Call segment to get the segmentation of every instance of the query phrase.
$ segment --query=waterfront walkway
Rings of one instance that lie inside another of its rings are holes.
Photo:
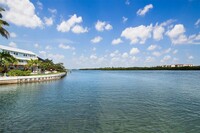
[[[65,76],[66,76],[67,73],[59,73],[57,74],[53,74],[43,75],[27,76],[20,76],[4,77],[0,77],[0,85],[7,84],[15,84],[20,83],[35,82],[39,82],[43,81],[54,80],[59,79]]]

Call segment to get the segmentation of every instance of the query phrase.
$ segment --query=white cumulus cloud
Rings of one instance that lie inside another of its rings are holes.
[[[170,53],[172,50],[172,48],[167,48],[167,49],[160,51],[156,51],[152,52],[152,55],[159,57],[159,56]],[[171,53],[177,52],[179,52],[175,50]],[[157,46],[158,48],[160,47],[158,46]]]
[[[127,18],[123,16],[122,18],[122,22],[125,23],[127,22],[128,18]]]
[[[99,19],[95,25],[96,30],[101,32],[105,30],[109,30],[113,29],[112,25],[104,21],[99,21]]]
[[[48,11],[53,14],[56,14],[57,12],[57,10],[55,9],[48,8]]]
[[[48,45],[44,48],[47,50],[51,50],[52,48],[52,47]]]
[[[115,52],[110,53],[110,57],[115,57],[120,55],[120,54],[118,50],[113,51]]]
[[[112,45],[116,45],[124,42],[120,39],[122,38],[116,38],[118,39],[114,39],[112,42]]]
[[[40,1],[36,1],[38,2],[36,3],[38,7],[38,8],[42,10],[43,9],[43,5]]]
[[[144,16],[149,10],[153,8],[153,5],[151,4],[147,5],[142,9],[140,9],[137,11],[137,15]]]
[[[195,22],[195,26],[198,27],[199,27],[200,23],[200,18]]]
[[[57,26],[57,30],[61,32],[70,32],[68,31],[72,30],[72,32],[77,34],[82,33],[88,32],[87,28],[83,28],[82,26],[78,25],[76,25],[82,23],[82,21],[83,21],[81,16],[78,17],[76,14],[72,15],[68,20],[64,21],[63,21],[58,25]]]
[[[137,48],[133,48],[130,50],[130,54],[133,55],[137,54],[141,51]]]
[[[71,27],[78,23],[81,23],[82,22],[82,18],[80,15],[78,18],[76,14],[74,14],[74,15],[70,17],[67,21],[63,21],[58,25],[57,26],[57,30],[61,32],[69,32],[70,31]]]
[[[128,52],[127,54],[126,52],[122,54],[122,58],[128,58],[129,54],[128,56]]]
[[[165,55],[161,61],[161,63],[164,63],[170,60],[171,58],[171,56],[170,55],[166,55],[166,57]]]
[[[159,46],[156,45],[151,45],[146,49],[150,51],[156,50],[155,49]]]
[[[154,27],[153,34],[153,38],[158,41],[162,39],[163,39],[163,34],[165,31],[164,27],[160,26],[161,25],[157,25]]]
[[[97,57],[94,53],[94,55],[92,55],[91,54],[90,59],[95,59],[93,60],[97,59]]]
[[[185,34],[185,29],[183,25],[182,24],[178,24],[174,26],[174,28],[167,32],[167,35],[172,39],[176,38],[183,34],[184,32]]]
[[[138,43],[143,44],[145,43],[147,39],[151,37],[151,33],[153,28],[152,25],[147,26],[141,25],[137,27],[132,27],[126,28],[126,29],[122,31],[121,36],[127,38],[125,39],[129,39],[131,44],[134,44],[140,42]]]
[[[44,21],[45,25],[49,26],[53,25],[53,18],[52,17],[46,18],[48,17],[44,17]]]
[[[139,60],[139,58],[135,56],[134,55],[131,59],[131,61],[135,62]]]
[[[148,56],[147,58],[146,56],[145,62],[151,62],[155,61],[155,58],[150,56]]]
[[[0,3],[1,4],[7,6],[8,8],[4,14],[4,19],[18,26],[23,26],[29,28],[43,27],[43,23],[40,18],[36,15],[35,11],[35,7],[34,7],[33,3],[32,3],[28,0],[1,0]]]
[[[92,43],[100,43],[98,42],[102,41],[103,38],[99,36],[96,37],[91,40]]]
[[[65,45],[61,43],[60,45],[59,43],[59,48],[72,50],[76,50],[74,49],[76,48],[68,45]]]
[[[78,34],[88,32],[88,29],[87,28],[83,28],[83,27],[79,25],[75,25],[72,29],[72,32]]]
[[[62,62],[65,57],[64,55],[60,54],[49,54],[48,53],[47,58],[54,60],[56,62]]]
[[[184,33],[186,32],[184,25],[182,24],[177,24],[173,27],[172,28],[172,29],[167,31],[166,33],[167,37],[168,35],[172,43],[173,44],[177,45],[178,44],[200,44],[200,33],[196,34],[195,34],[188,36]]]
[[[151,54],[158,57],[162,55],[162,53],[157,51],[156,51]]]
[[[165,54],[170,53],[172,49],[170,48],[169,48],[165,50],[164,49],[163,54]]]
[[[106,31],[107,30],[111,30],[113,28],[112,25],[108,24],[105,26]]]
[[[53,60],[54,60],[55,63],[62,62],[64,61],[62,60],[66,57],[65,56],[61,54],[57,54],[49,53],[45,51],[39,51],[39,55],[43,58],[47,58]]]

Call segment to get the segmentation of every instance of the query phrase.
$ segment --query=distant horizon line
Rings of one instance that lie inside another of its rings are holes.
[[[169,66],[169,64],[168,65],[164,65],[150,66],[126,66],[128,67],[122,66],[112,66],[98,67],[89,67],[75,68],[70,68],[70,70],[74,70],[87,69],[95,69],[110,68],[151,68],[158,67]],[[188,64],[182,64],[178,63],[180,64],[170,64],[171,65],[194,65],[192,66],[182,66],[185,67],[199,67],[200,65]]]

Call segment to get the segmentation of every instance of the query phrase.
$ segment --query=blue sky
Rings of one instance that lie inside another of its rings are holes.
[[[34,51],[39,57],[52,59],[56,62],[63,62],[67,68],[103,67],[117,67],[122,66],[126,67],[133,66],[153,66],[167,64],[175,64],[179,63],[199,65],[200,61],[200,0],[0,0],[0,4],[7,10],[3,13],[4,19],[8,21],[11,25],[6,29],[11,33],[11,37],[7,40],[1,37],[0,44],[24,49]]]

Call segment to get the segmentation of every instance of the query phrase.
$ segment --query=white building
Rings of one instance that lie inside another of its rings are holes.
[[[175,64],[172,66],[179,67],[192,67],[194,65],[192,64]]]
[[[192,64],[174,64],[170,65],[162,65],[162,67],[192,67],[194,65]]]
[[[194,65],[192,64],[185,64],[182,66],[187,66],[192,67]]]
[[[0,52],[5,52],[10,54],[16,58],[17,60],[18,58],[18,65],[22,65],[22,66],[27,64],[27,61],[32,59],[34,60],[38,59],[37,55],[34,53],[30,51],[26,50],[24,50],[16,48],[6,46],[2,45],[0,45]]]
[[[172,64],[171,67],[176,67],[176,65],[174,64]]]

